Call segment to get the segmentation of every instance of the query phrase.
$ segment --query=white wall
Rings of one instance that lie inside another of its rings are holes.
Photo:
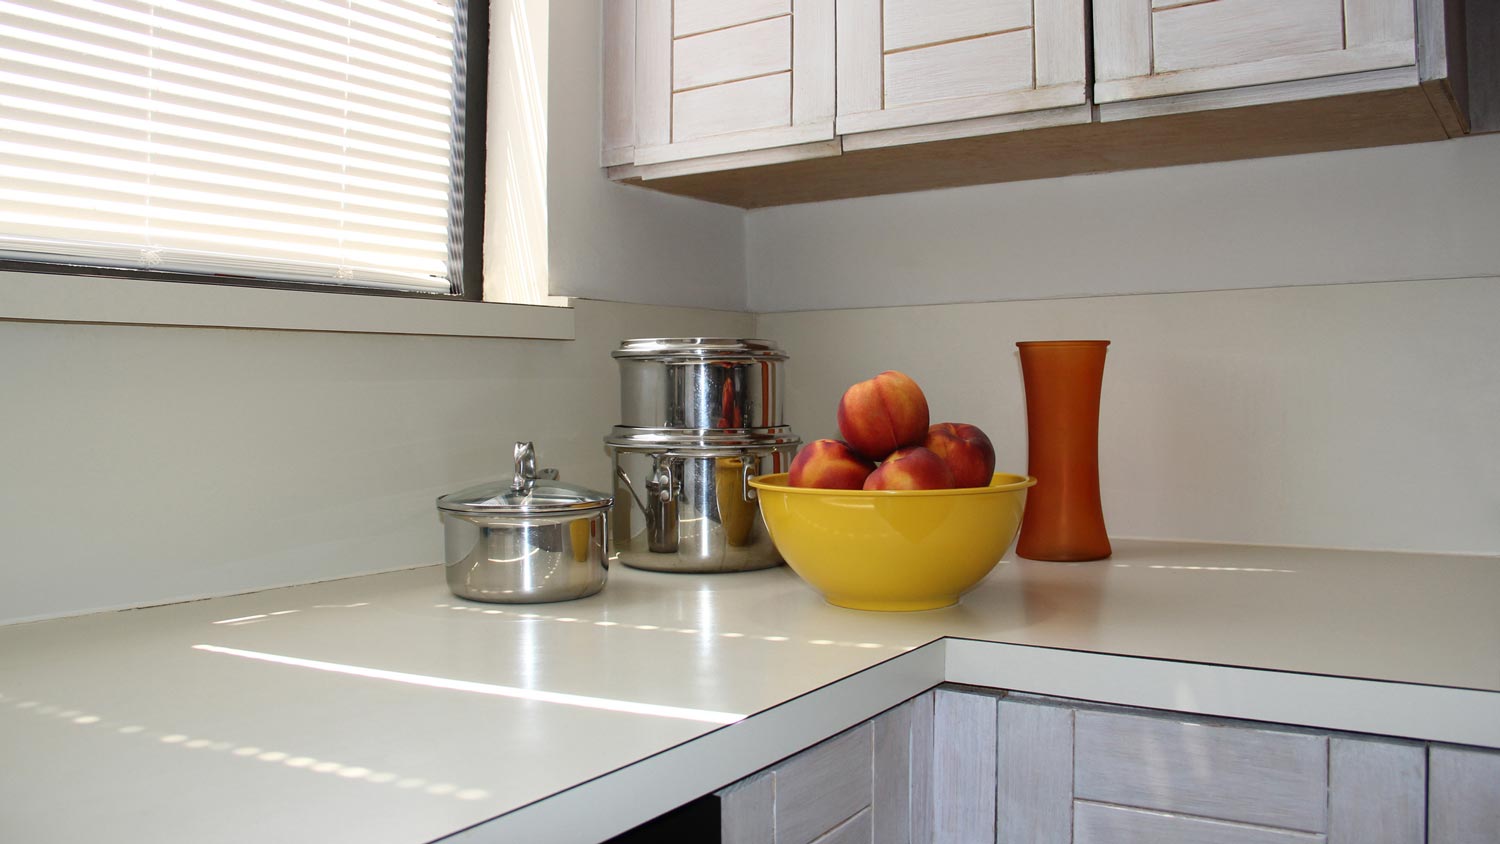
[[[594,2],[555,2],[550,4],[549,136],[547,146],[551,293],[612,300],[716,308],[745,309],[746,300],[743,211],[610,182],[600,167],[600,5]]]
[[[467,485],[507,475],[513,441],[534,439],[544,465],[559,467],[564,478],[608,490],[609,463],[601,441],[618,418],[618,376],[609,352],[624,336],[742,335],[752,327],[746,314],[578,302],[575,342],[18,322],[0,321],[0,623],[114,607],[151,604],[440,562],[444,548],[434,498]]]
[[[781,341],[791,354],[787,415],[804,439],[836,435],[834,408],[845,387],[889,367],[904,370],[924,387],[936,421],[970,421],[983,427],[996,443],[1001,470],[1023,472],[1026,467],[1025,405],[1015,341],[1040,339],[1110,339],[1101,410],[1100,458],[1106,523],[1112,535],[1257,543],[1500,554],[1500,329],[1500,277],[976,304],[766,314],[758,317],[757,334]]]
[[[937,419],[980,423],[997,441],[1002,469],[1025,470],[1025,406],[1014,342],[1027,339],[1100,338],[1113,340],[1106,372],[1101,455],[1107,523],[1117,536],[1500,554],[1500,278],[1500,134],[1438,143],[1014,183],[757,210],[747,216],[748,296],[762,335],[784,342],[792,354],[788,420],[806,437],[836,435],[832,411],[843,388],[886,368],[905,369],[927,388]]]
[[[1041,180],[756,210],[747,217],[749,306],[756,312],[941,303],[1479,276],[1500,274],[1500,134],[1435,143]]]

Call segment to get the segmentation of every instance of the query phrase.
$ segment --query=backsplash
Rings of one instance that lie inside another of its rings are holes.
[[[618,371],[609,353],[623,337],[687,333],[739,335],[751,330],[748,314],[578,301],[575,342],[74,324],[0,322],[0,411],[0,623],[232,593],[442,562],[443,534],[433,500],[441,494],[509,473],[515,440],[534,439],[541,461],[574,482],[609,489],[609,462],[602,440],[619,416]]]
[[[1500,555],[1500,451],[1494,440],[1500,413],[1500,335],[1493,322],[1500,309],[1500,277],[972,304],[761,314],[756,330],[789,351],[787,419],[806,439],[836,435],[834,411],[844,387],[885,369],[898,367],[918,380],[945,421],[967,421],[984,427],[996,444],[999,471],[1026,471],[1025,407],[1015,341],[1044,339],[1110,339],[1102,399],[1100,456],[1105,518],[1113,536]]]

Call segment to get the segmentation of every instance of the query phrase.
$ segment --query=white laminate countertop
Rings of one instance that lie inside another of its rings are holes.
[[[732,781],[945,680],[1134,705],[1500,747],[1500,558],[1337,551],[1118,540],[1113,559],[1077,565],[1007,560],[956,608],[911,614],[868,613],[830,607],[785,568],[731,575],[668,575],[614,567],[606,590],[589,599],[552,605],[486,605],[455,599],[435,566],[210,600],[0,627],[0,840],[35,842],[425,842],[452,835],[461,841],[597,841]]]

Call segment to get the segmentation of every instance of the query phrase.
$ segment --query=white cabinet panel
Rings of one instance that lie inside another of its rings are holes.
[[[1032,0],[885,0],[883,20],[884,50],[891,51],[1028,27],[1032,24]]]
[[[1007,698],[998,703],[997,793],[997,844],[1069,844],[1072,840],[1073,770],[1073,710],[1067,707]]]
[[[838,102],[838,132],[844,136],[1074,106],[1081,107],[1064,122],[1088,122],[1085,76],[1087,43],[1083,0],[838,0],[837,12]]]
[[[1290,3],[1280,0],[1213,0],[1209,2],[1153,10],[1154,68],[1157,73],[1343,49],[1343,0],[1300,0]]]
[[[1420,743],[1335,736],[1330,739],[1329,778],[1329,844],[1423,844],[1425,839],[1426,747]]]
[[[896,107],[955,97],[969,97],[1033,87],[1031,33],[1027,30],[966,40],[888,54],[885,58],[885,102],[887,107]]]
[[[1096,81],[1094,97],[1100,104],[1315,79],[1415,65],[1414,5],[1408,0],[1203,0],[1194,3],[1177,0],[1095,0],[1093,5]],[[1323,96],[1316,89],[1310,89],[1294,96]],[[1105,107],[1100,117],[1111,120],[1112,111]]]
[[[721,836],[725,844],[810,844],[815,841],[825,844],[870,844],[872,784],[872,722],[863,723],[718,792],[720,800]]]
[[[770,76],[728,83],[716,86],[685,91],[673,95],[672,110],[672,138],[685,141],[723,134],[780,126],[789,124],[791,89],[791,73],[786,72]]]
[[[1429,754],[1428,844],[1497,844],[1500,840],[1500,751],[1432,744]]]
[[[913,844],[925,844],[934,840],[934,740],[936,691],[928,691],[912,700],[911,735],[912,752],[910,818],[910,839]]]
[[[817,839],[813,844],[872,844],[873,836],[873,817],[871,809],[867,808]]]
[[[790,16],[782,16],[761,22],[728,28],[678,39],[674,47],[673,76],[674,92],[791,70],[792,37]]]
[[[1326,840],[1322,834],[1311,835],[1282,830],[1237,824],[1208,819],[1084,802],[1076,803],[1074,812],[1075,844],[1320,844]]]
[[[791,13],[791,0],[675,0],[673,12],[673,36],[681,37]]]
[[[776,768],[776,796],[775,807],[777,844],[807,844],[869,806],[872,795],[871,766],[871,724],[865,723],[796,756]]]
[[[602,16],[602,144],[601,165],[606,167],[633,163],[635,142],[635,105],[634,98],[635,76],[635,0],[602,0]]]
[[[774,839],[775,778],[773,771],[766,770],[719,791],[721,840],[722,844],[763,844]]]
[[[933,841],[948,844],[991,844],[995,841],[996,818],[996,697],[940,689],[935,697],[934,716],[933,792]]]
[[[672,28],[673,0],[636,0],[635,29],[635,105],[636,161],[640,161],[640,150],[669,144],[671,140],[672,106]]]
[[[912,746],[912,719],[914,704],[909,701],[878,716],[872,723],[872,807],[871,820],[874,832],[874,844],[911,844]]]
[[[1327,827],[1327,740],[1325,736],[1211,722],[1207,723],[1096,711],[1078,711],[1075,716],[1075,797],[1084,800],[1146,808],[1310,832],[1324,832]]]
[[[777,2],[725,2],[702,0],[635,0],[635,165],[644,166],[785,148],[789,159],[838,152],[838,148],[808,145],[834,139],[834,0],[781,0]],[[645,178],[663,174],[643,169],[637,173]],[[706,169],[716,169],[717,162],[706,162]]]

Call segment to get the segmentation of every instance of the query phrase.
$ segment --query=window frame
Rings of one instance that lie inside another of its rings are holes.
[[[368,296],[443,301],[484,302],[483,255],[485,207],[489,29],[489,0],[454,0],[455,30],[463,30],[464,37],[455,47],[454,112],[461,128],[456,134],[450,166],[450,187],[461,191],[462,199],[450,214],[449,235],[451,290],[447,293],[330,283],[320,283],[228,274],[201,273],[133,267],[116,267],[58,261],[0,258],[0,273],[12,273],[140,280],[330,294],[342,296]],[[8,317],[0,308],[0,320]]]

